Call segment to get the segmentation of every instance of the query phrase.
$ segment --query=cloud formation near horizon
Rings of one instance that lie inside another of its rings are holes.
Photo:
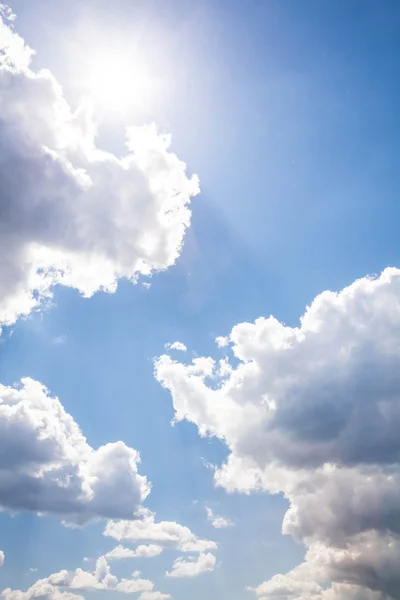
[[[3,600],[30,600],[34,598],[45,598],[45,600],[83,600],[82,596],[75,595],[74,591],[109,591],[120,592],[125,594],[140,593],[138,600],[168,600],[171,596],[154,590],[154,583],[148,579],[141,578],[139,572],[134,572],[130,578],[123,578],[119,580],[111,571],[105,556],[100,556],[97,561],[93,572],[83,570],[79,568],[74,571],[64,570],[39,580],[25,592],[17,590],[5,589],[2,593]]]
[[[400,270],[388,267],[379,278],[360,279],[338,293],[326,291],[316,297],[301,319],[300,327],[288,327],[271,317],[236,325],[227,338],[218,338],[218,345],[234,355],[235,363],[203,357],[184,364],[164,355],[156,361],[156,378],[171,392],[177,421],[185,419],[197,425],[200,435],[218,436],[230,449],[228,460],[215,473],[215,483],[231,491],[251,492],[258,489],[284,493],[290,504],[283,522],[283,532],[306,544],[308,549],[304,563],[280,580],[274,579],[256,589],[263,599],[287,598],[304,600],[343,598],[400,598],[400,578],[398,566],[400,551],[400,400]],[[327,590],[315,586],[315,580],[335,584]]]

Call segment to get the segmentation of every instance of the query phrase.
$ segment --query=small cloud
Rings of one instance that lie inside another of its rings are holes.
[[[29,571],[33,573],[37,572],[37,568],[29,568]]]
[[[220,348],[225,347],[229,345],[229,337],[219,336],[215,339],[216,343]]]
[[[205,460],[204,457],[200,457],[201,463],[202,461],[203,466],[210,470],[216,471],[217,470],[217,466]]]
[[[16,15],[8,5],[4,3],[0,3],[0,17],[2,16],[7,21],[11,22],[15,21],[16,17]]]
[[[142,284],[145,289],[149,289],[151,287],[151,283],[147,282],[142,282]]]
[[[186,345],[179,341],[174,341],[176,342],[165,344],[165,348],[170,350],[174,350],[184,352],[188,351]]]
[[[217,529],[230,527],[234,525],[234,523],[228,518],[223,517],[214,513],[211,508],[206,506],[205,508],[207,515],[208,520],[210,521],[213,527]]]
[[[164,550],[161,546],[157,544],[152,544],[148,545],[140,545],[134,550],[120,545],[116,547],[105,555],[106,559],[112,560],[117,559],[154,557],[159,555]]]
[[[67,339],[67,335],[65,333],[64,335],[60,335],[53,338],[53,343],[57,345],[63,344],[65,343]]]

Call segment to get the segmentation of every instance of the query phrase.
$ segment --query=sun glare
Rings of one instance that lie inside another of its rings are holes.
[[[141,107],[149,101],[156,90],[155,80],[151,78],[145,63],[136,58],[114,55],[110,56],[96,57],[89,66],[86,87],[88,93],[94,103],[105,110],[119,111],[123,112],[135,107]]]

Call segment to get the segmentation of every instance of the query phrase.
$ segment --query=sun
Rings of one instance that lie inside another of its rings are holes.
[[[151,77],[144,61],[137,57],[128,56],[121,53],[96,56],[88,65],[85,86],[88,94],[94,103],[105,110],[124,112],[133,108],[142,106],[149,102],[156,89],[155,80]]]

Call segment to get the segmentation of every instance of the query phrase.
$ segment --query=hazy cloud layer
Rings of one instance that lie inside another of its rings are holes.
[[[26,510],[42,513],[56,513],[70,520],[82,522],[95,517],[117,517],[132,518],[150,491],[150,486],[145,477],[138,474],[139,453],[122,442],[110,443],[95,450],[88,444],[79,427],[57,398],[53,398],[42,384],[26,377],[17,388],[0,385],[0,507],[15,511]]]
[[[288,576],[297,580],[298,590],[281,597],[311,599],[311,590],[301,589],[301,582],[320,580],[339,584],[326,591],[313,590],[324,598],[375,598],[373,590],[400,599],[400,578],[398,566],[400,535],[400,349],[400,271],[389,267],[380,277],[360,279],[339,293],[325,292],[316,297],[301,319],[299,327],[288,327],[272,317],[236,325],[228,336],[217,339],[222,352],[234,354],[235,361],[198,358],[186,365],[163,354],[156,362],[156,377],[172,394],[176,421],[186,419],[196,424],[201,435],[219,436],[230,449],[229,459],[215,473],[216,483],[230,491],[265,489],[273,493],[283,492],[291,504],[283,522],[283,531],[306,543],[309,549],[305,563]],[[274,598],[275,579],[262,597]]]
[[[51,294],[51,287],[58,283],[78,289],[86,298],[99,290],[115,291],[119,277],[135,281],[139,275],[166,268],[174,263],[179,255],[185,230],[189,226],[191,213],[188,207],[190,200],[199,191],[198,178],[186,176],[186,165],[169,150],[170,136],[158,134],[154,125],[127,129],[127,154],[121,158],[96,147],[96,128],[89,106],[83,105],[74,111],[68,104],[59,84],[48,70],[34,71],[31,67],[32,51],[14,31],[7,10],[0,8],[0,325],[13,324],[19,316],[28,314]]]

